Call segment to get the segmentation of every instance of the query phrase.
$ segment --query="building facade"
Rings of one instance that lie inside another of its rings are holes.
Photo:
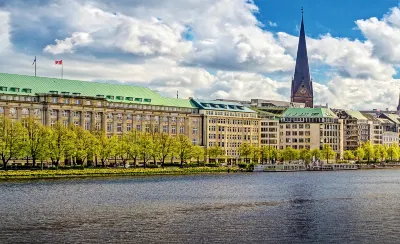
[[[303,148],[311,150],[316,148],[318,149],[322,149],[324,144],[328,144],[339,156],[343,155],[343,123],[330,109],[320,108],[288,108],[283,114],[280,120],[280,144],[279,142],[280,149],[284,149],[287,147],[291,147],[295,149],[303,149]]]
[[[186,134],[194,145],[203,145],[201,132],[202,124],[202,117],[199,113],[199,109],[188,99],[180,99],[166,98],[147,88],[132,86],[80,81],[7,74],[0,74],[0,114],[13,120],[20,120],[24,118],[31,117],[36,119],[45,125],[52,126],[59,122],[66,126],[72,124],[88,130],[103,130],[110,136],[115,135],[120,136],[124,133],[134,130],[146,132],[163,132],[171,135]]]
[[[192,101],[199,109],[199,113],[203,118],[203,127],[202,131],[204,146],[207,148],[217,146],[221,147],[225,153],[225,157],[229,160],[240,158],[239,148],[242,143],[247,143],[256,146],[260,146],[260,118],[258,118],[257,113],[239,103],[222,101],[204,100],[193,99]]]

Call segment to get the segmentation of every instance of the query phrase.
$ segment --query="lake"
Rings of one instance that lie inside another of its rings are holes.
[[[266,173],[220,174],[211,175],[103,178],[6,182],[0,183],[0,243],[379,243],[399,243],[400,235],[400,170],[359,170],[357,171],[323,172]]]

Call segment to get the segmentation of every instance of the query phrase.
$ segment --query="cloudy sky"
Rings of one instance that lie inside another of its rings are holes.
[[[299,1],[292,0],[99,0],[0,0],[0,72],[34,75],[32,61],[37,55],[37,70],[39,76],[60,77],[60,67],[54,65],[54,60],[64,60],[64,78],[140,85],[149,87],[166,96],[175,96],[177,89],[181,97],[245,99],[256,98],[289,100],[291,78],[294,71],[298,32],[301,18]],[[360,109],[385,108],[393,109],[397,106],[400,84],[400,9],[398,0],[337,0],[333,1],[307,0],[305,5],[305,23],[311,72],[314,82],[314,96],[317,104],[329,103],[331,107]]]

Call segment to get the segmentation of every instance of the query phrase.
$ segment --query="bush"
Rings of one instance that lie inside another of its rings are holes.
[[[206,162],[205,167],[218,167],[220,166],[215,163],[207,163]]]
[[[238,166],[240,169],[245,169],[247,166],[247,164],[245,163],[239,163]]]

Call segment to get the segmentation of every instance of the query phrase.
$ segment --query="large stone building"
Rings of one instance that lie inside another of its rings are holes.
[[[295,71],[291,86],[291,102],[300,103],[305,103],[306,107],[313,107],[313,88],[312,81],[309,70],[308,57],[307,52],[306,41],[303,16],[302,18],[299,39],[297,54],[296,62]]]
[[[30,116],[49,126],[55,125],[58,121],[65,125],[72,124],[88,130],[105,130],[109,136],[114,135],[120,136],[124,133],[135,129],[139,131],[159,131],[173,135],[186,134],[195,145],[203,145],[203,140],[201,132],[202,126],[202,117],[199,113],[199,109],[190,99],[182,99],[166,98],[147,88],[134,86],[81,81],[27,76],[0,73],[0,114],[12,119],[17,120]]]
[[[239,148],[242,143],[248,143],[255,146],[260,146],[260,120],[256,112],[246,107],[239,103],[222,101],[192,99],[191,102],[199,109],[199,113],[203,118],[203,124],[202,131],[204,146],[207,147],[219,146],[225,151],[225,155],[229,161],[233,159],[236,159],[240,157]]]
[[[336,115],[336,114],[329,109],[323,108],[288,108],[283,114],[280,120],[280,149],[283,149],[287,147],[291,147],[295,149],[301,149],[305,148],[311,150],[317,148],[322,149],[324,144],[329,144],[338,155],[343,155],[343,122]]]

